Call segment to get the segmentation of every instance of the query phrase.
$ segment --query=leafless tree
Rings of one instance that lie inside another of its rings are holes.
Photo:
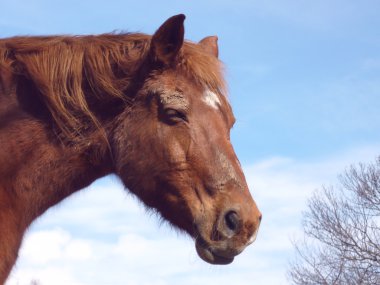
[[[340,177],[338,187],[323,187],[322,191],[317,191],[308,203],[308,210],[304,215],[303,219],[304,237],[302,241],[294,242],[296,253],[296,258],[290,265],[288,272],[289,278],[293,284],[332,284],[337,285],[380,284],[380,155],[374,163],[352,166]]]

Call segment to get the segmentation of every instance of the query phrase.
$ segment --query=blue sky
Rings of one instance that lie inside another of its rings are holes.
[[[166,18],[179,13],[186,14],[185,28],[187,40],[197,41],[208,35],[218,35],[221,60],[225,63],[231,101],[237,121],[232,133],[233,145],[244,167],[251,191],[264,215],[263,223],[257,241],[227,267],[212,266],[198,260],[191,239],[177,233],[144,210],[134,198],[124,193],[120,184],[115,177],[104,178],[51,210],[34,224],[26,237],[17,266],[7,284],[27,284],[33,279],[40,280],[42,285],[57,284],[236,284],[288,284],[284,273],[293,253],[290,240],[300,234],[300,219],[306,200],[316,188],[336,181],[335,177],[351,163],[371,161],[380,153],[380,16],[380,1],[330,1],[251,1],[247,0],[227,1],[223,0],[189,1],[96,1],[0,0],[0,36],[55,34],[94,34],[117,30],[153,33]]]

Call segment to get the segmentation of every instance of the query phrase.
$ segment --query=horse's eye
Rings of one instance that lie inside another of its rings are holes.
[[[183,112],[170,108],[168,108],[164,110],[164,111],[166,118],[172,122],[186,121],[186,116]]]

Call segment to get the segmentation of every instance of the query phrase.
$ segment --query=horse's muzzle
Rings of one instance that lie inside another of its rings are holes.
[[[195,246],[196,244],[196,250],[200,258],[205,261],[211,264],[218,265],[226,265],[232,263],[236,254],[230,256],[227,254],[220,255],[220,251],[216,251],[212,246],[207,245],[207,243],[201,238],[197,238],[196,241]]]
[[[198,227],[198,231],[195,242],[197,252],[200,258],[209,263],[214,264],[228,264],[233,262],[235,256],[239,254],[256,239],[257,234],[261,219],[261,213],[258,213],[258,217],[250,220],[246,219],[243,219],[237,206],[235,209],[229,208],[220,215],[213,227],[212,233],[207,234]]]

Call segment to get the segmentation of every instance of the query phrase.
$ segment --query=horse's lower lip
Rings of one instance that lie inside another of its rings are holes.
[[[226,257],[218,255],[211,251],[211,249],[206,246],[205,246],[204,242],[200,241],[198,238],[196,241],[196,250],[200,258],[205,261],[211,264],[218,265],[224,265],[232,263],[234,259],[234,257]]]

